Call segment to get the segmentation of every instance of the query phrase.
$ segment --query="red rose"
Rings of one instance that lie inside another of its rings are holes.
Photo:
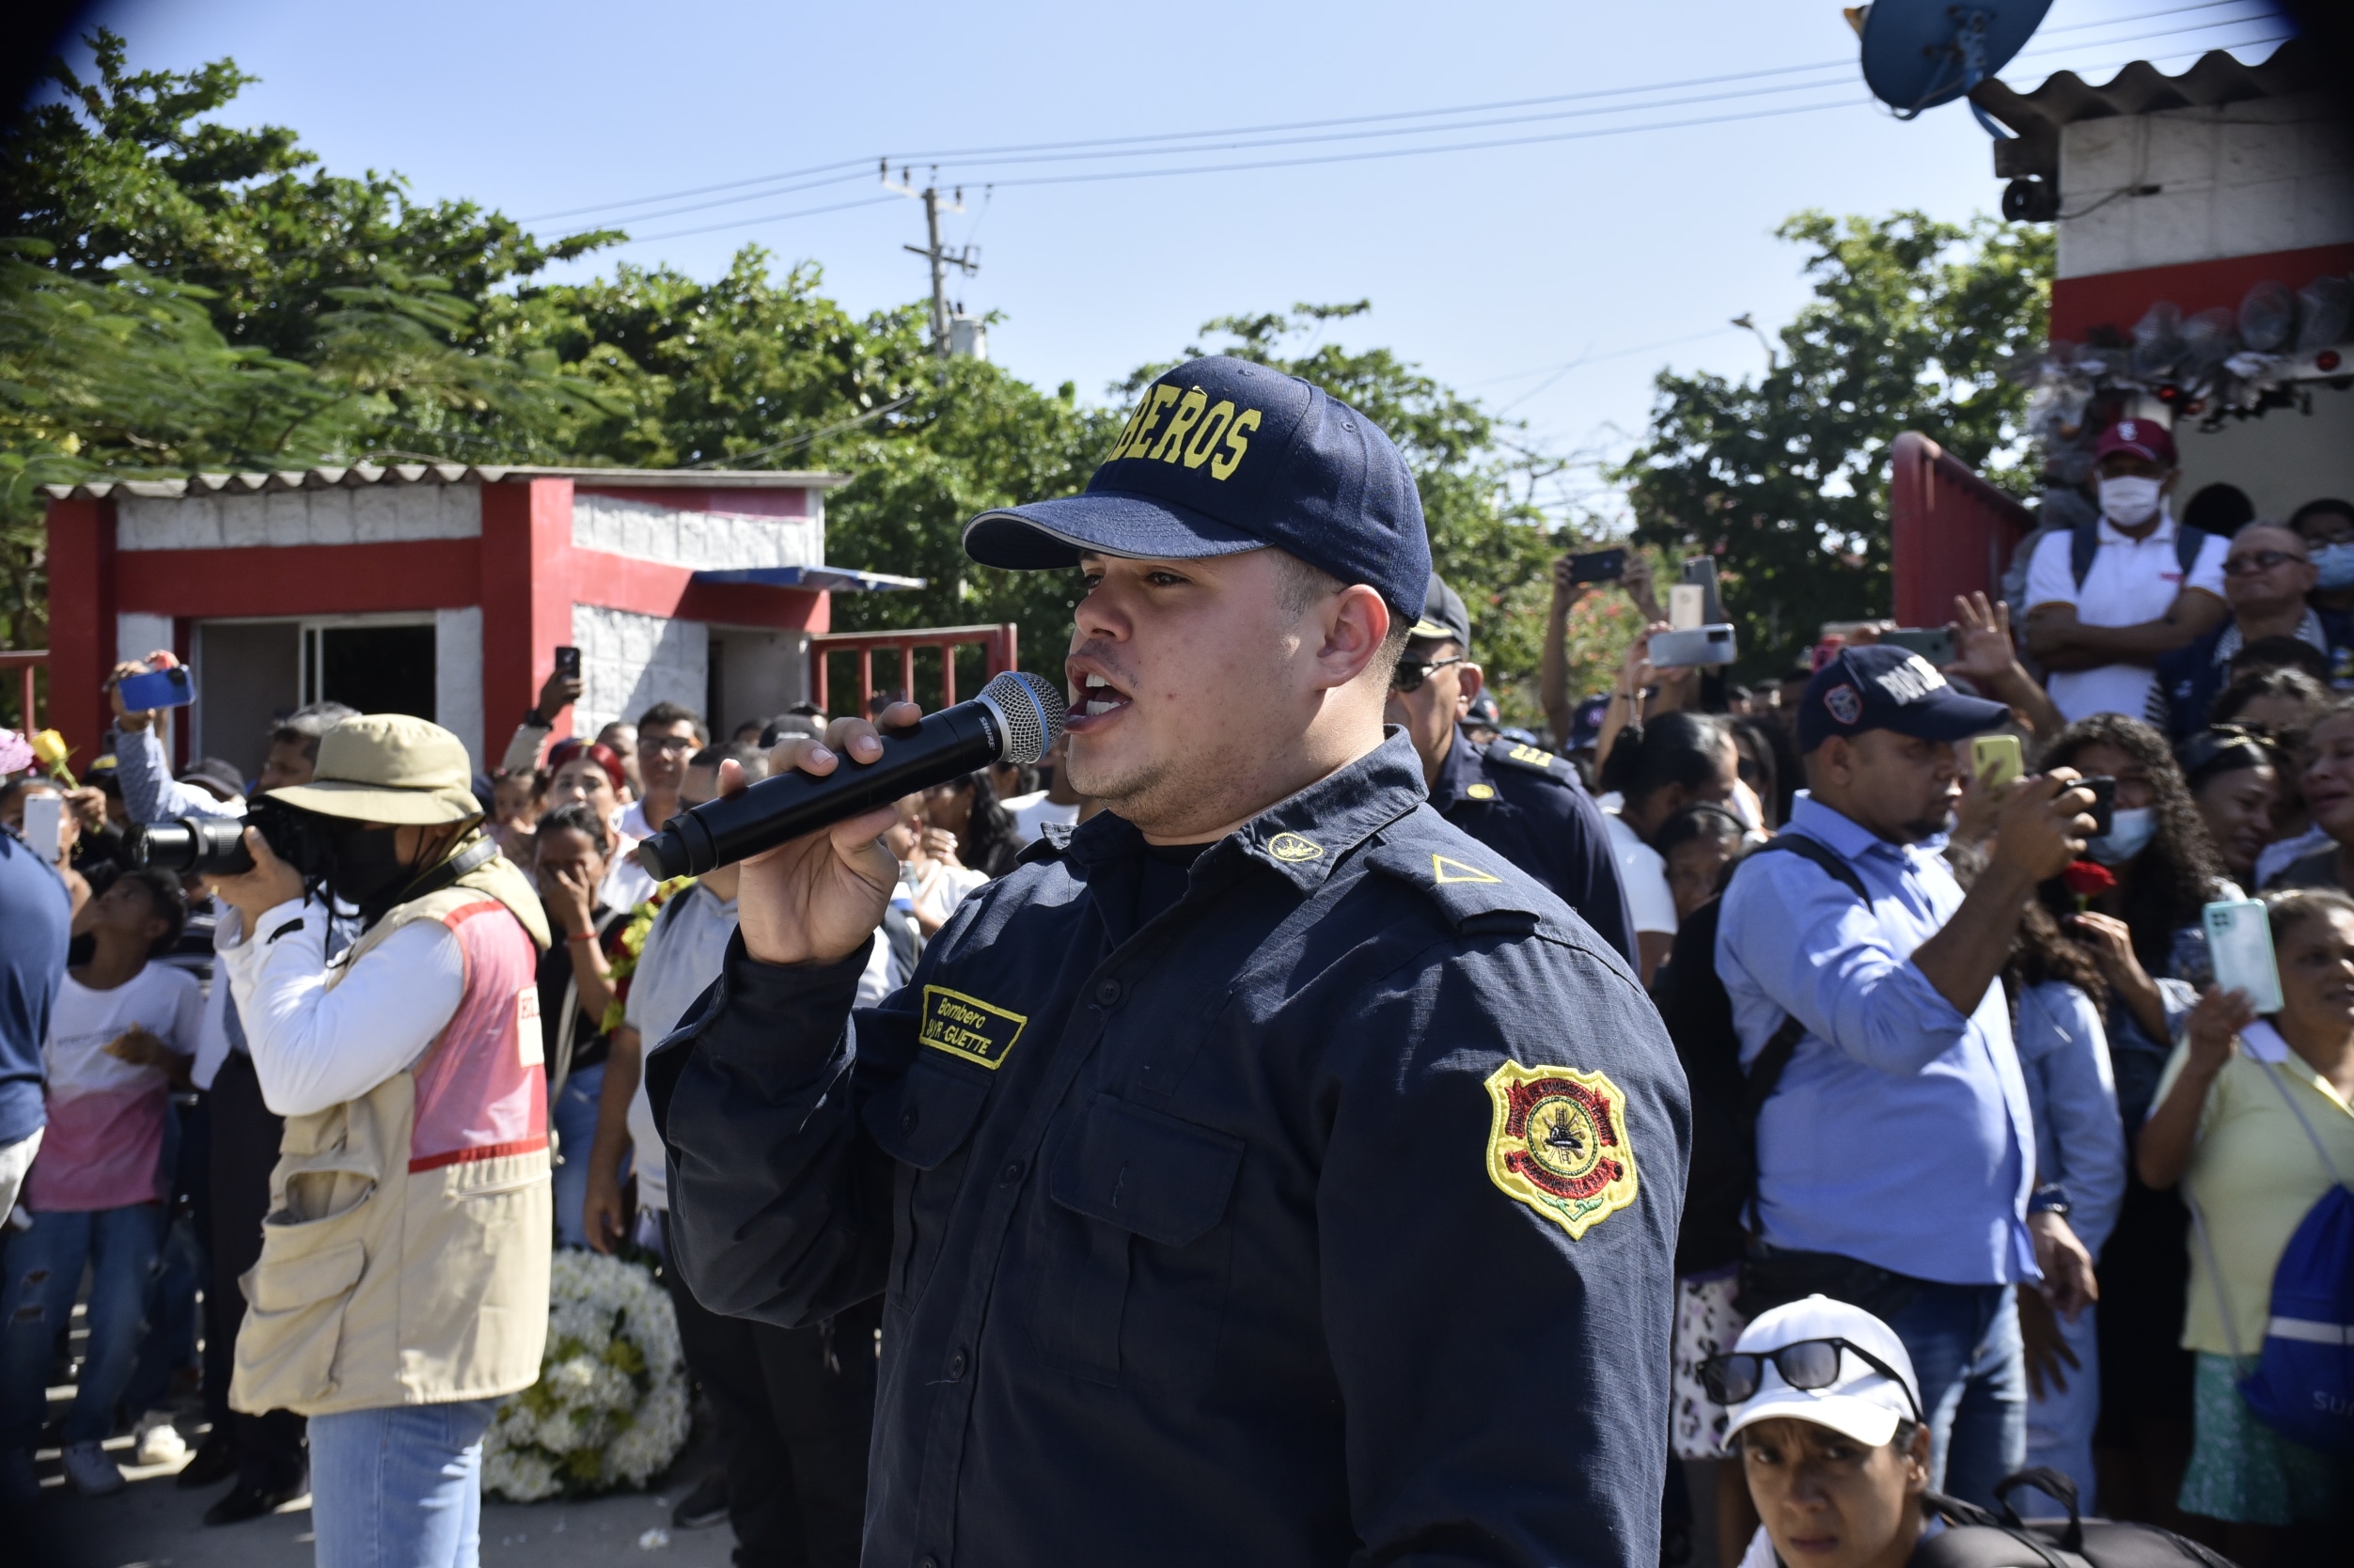
[[[2076,861],[2067,866],[2062,875],[2068,891],[2081,898],[2090,898],[2113,889],[2117,885],[2113,874],[2101,865],[2088,861]]]

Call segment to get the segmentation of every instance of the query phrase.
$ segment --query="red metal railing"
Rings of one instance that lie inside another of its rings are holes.
[[[36,672],[46,666],[49,657],[48,650],[32,651],[0,651],[0,671],[13,669],[19,672],[21,680],[21,698],[20,719],[24,732],[29,735],[40,728],[36,715],[37,696]]]
[[[1979,590],[1993,598],[2016,545],[2032,528],[2033,515],[2012,496],[1993,487],[1923,434],[1906,431],[1891,445],[1891,507],[1893,615],[1899,625],[1912,627],[1944,626],[1952,618],[1954,597]]]
[[[862,715],[875,690],[874,657],[877,652],[897,652],[899,667],[898,690],[913,695],[916,684],[916,652],[920,649],[934,649],[940,653],[942,707],[957,702],[955,650],[976,644],[983,649],[987,678],[1018,667],[1017,626],[1011,622],[989,625],[918,629],[897,632],[823,634],[810,637],[810,689],[815,705],[830,714],[828,654],[855,651],[858,660],[858,713]]]

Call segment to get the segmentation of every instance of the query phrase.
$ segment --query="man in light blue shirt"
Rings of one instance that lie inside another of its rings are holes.
[[[1933,1486],[1992,1507],[1992,1482],[2024,1464],[2026,1390],[2012,1288],[2034,1282],[2070,1310],[2092,1294],[2091,1263],[2060,1211],[2029,1215],[2036,1141],[1999,976],[2033,888],[2081,852],[2091,797],[2065,770],[2010,785],[1990,862],[1967,897],[1939,856],[1960,787],[1955,743],[2004,720],[2002,705],[1962,696],[1919,656],[1891,646],[1846,650],[1810,681],[1795,723],[1809,781],[1786,829],[1828,847],[1870,890],[1868,903],[1803,855],[1763,855],[1745,865],[1723,898],[1717,959],[1749,1069],[1794,1017],[1802,1030],[1757,1120],[1757,1240],[1739,1305],[1747,1315],[1817,1290],[1875,1311],[1902,1337],[1919,1372],[1933,1432]]]

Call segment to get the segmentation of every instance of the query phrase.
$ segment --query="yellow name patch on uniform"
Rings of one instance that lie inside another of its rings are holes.
[[[1638,1188],[1636,1163],[1625,1125],[1625,1097],[1605,1075],[1561,1067],[1528,1066],[1508,1059],[1484,1081],[1494,1110],[1486,1154],[1487,1170],[1498,1189],[1564,1229],[1574,1240],[1635,1200]]]
[[[1000,1066],[1027,1024],[1027,1017],[938,985],[925,987],[918,1037],[924,1044],[976,1061],[993,1071]]]

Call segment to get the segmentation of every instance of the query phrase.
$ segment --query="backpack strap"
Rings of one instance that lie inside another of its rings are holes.
[[[2178,523],[2175,542],[2177,562],[2187,583],[2197,563],[2198,558],[2209,536],[2206,531]]]
[[[2277,1063],[2266,1063],[2267,1075],[2300,1124],[2323,1167],[2329,1173],[2334,1184],[2345,1187],[2348,1185],[2303,1110],[2297,1103]]]
[[[2077,525],[2071,529],[2070,549],[2070,570],[2075,587],[2080,591],[2096,557],[2098,545],[2098,517]]]
[[[1745,1074],[1740,1120],[1742,1134],[1750,1148],[1754,1152],[1757,1124],[1766,1103],[1773,1095],[1807,1028],[1804,1021],[1794,1012],[1787,1015]],[[1819,867],[1870,906],[1870,894],[1850,862],[1828,846],[1803,834],[1782,833],[1768,840],[1751,855],[1779,852],[1795,854]],[[1752,1235],[1756,1232],[1757,1173],[1753,1156],[1742,1209]]]
[[[2078,525],[2071,530],[2070,563],[2072,579],[2078,589],[2081,589],[2097,555],[2098,543],[2098,517]],[[2205,530],[2177,523],[2174,544],[2178,566],[2187,582],[2210,535]]]

